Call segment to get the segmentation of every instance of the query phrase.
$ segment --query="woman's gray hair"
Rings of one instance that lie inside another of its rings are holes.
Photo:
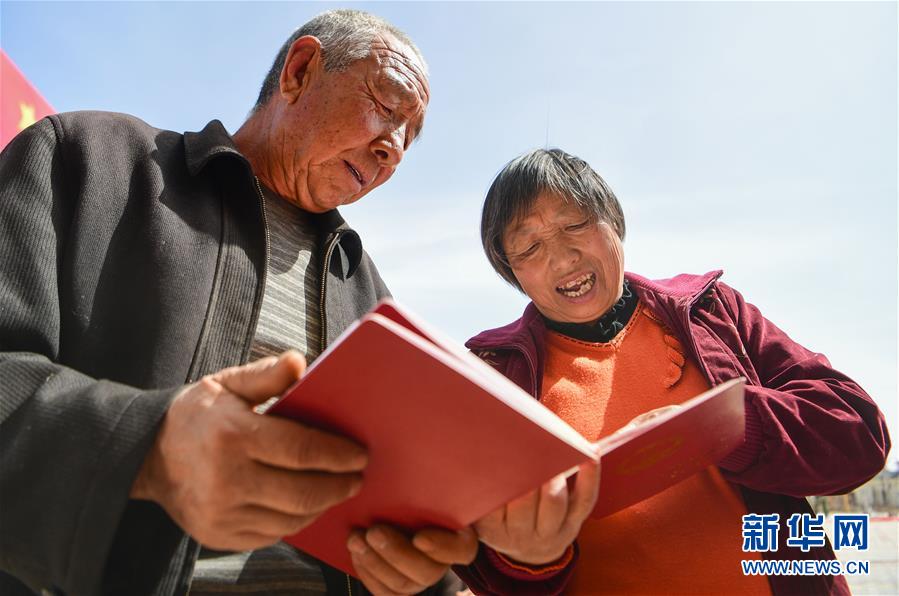
[[[582,159],[555,148],[551,149],[538,149],[524,154],[507,163],[496,177],[487,193],[482,212],[481,225],[482,244],[488,259],[496,272],[505,280],[518,289],[522,289],[509,264],[502,244],[503,236],[509,226],[527,216],[542,193],[552,193],[564,201],[575,204],[581,211],[610,226],[623,241],[625,234],[625,221],[621,207],[615,195],[603,179]]]
[[[289,49],[296,40],[307,35],[316,37],[321,44],[324,70],[329,71],[342,71],[355,61],[366,58],[371,53],[373,37],[385,32],[392,35],[415,52],[427,74],[427,66],[423,56],[418,48],[406,34],[382,18],[362,11],[347,9],[337,9],[321,13],[297,29],[283,44],[264,80],[253,111],[257,111],[265,105],[278,88],[280,77]]]

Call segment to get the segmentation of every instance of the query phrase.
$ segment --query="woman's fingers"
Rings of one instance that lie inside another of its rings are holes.
[[[505,525],[508,533],[511,537],[530,537],[536,531],[537,513],[540,497],[540,488],[509,502],[506,507]]]
[[[539,503],[536,518],[536,532],[538,537],[551,537],[557,534],[565,521],[568,510],[568,492],[566,476],[562,474],[553,478],[542,486],[539,492]]]
[[[505,525],[506,507],[502,506],[476,521],[472,526],[480,540],[485,544],[494,548],[499,545],[504,544],[508,541],[508,535]]]
[[[569,501],[568,514],[564,523],[578,532],[582,523],[587,518],[594,508],[600,488],[600,462],[590,462],[582,464],[579,468]]]

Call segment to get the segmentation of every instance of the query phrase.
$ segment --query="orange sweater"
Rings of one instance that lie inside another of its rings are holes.
[[[634,594],[771,594],[765,577],[743,575],[739,560],[759,557],[742,552],[741,516],[748,513],[737,488],[723,479],[715,466],[642,502],[600,520],[587,519],[579,535],[580,559],[568,591],[573,594],[629,593]],[[660,407],[680,403],[707,389],[708,384],[696,365],[685,359],[681,344],[640,303],[627,326],[609,343],[586,343],[549,331],[547,335],[547,352],[541,400],[587,438],[594,441],[613,432],[641,413]]]

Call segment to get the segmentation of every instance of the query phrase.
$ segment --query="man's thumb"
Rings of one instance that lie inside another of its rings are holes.
[[[261,403],[274,396],[278,396],[299,379],[306,367],[306,361],[302,354],[295,350],[288,350],[277,357],[271,356],[240,366],[224,369],[213,375],[213,379],[222,384],[226,389],[253,404]]]

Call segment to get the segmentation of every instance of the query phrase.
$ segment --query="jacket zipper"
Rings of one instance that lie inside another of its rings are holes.
[[[270,232],[267,220],[267,215],[266,202],[259,178],[254,175],[255,186],[257,190],[260,202],[260,206],[262,214],[262,220],[264,229],[265,245],[265,261],[262,274],[262,282],[263,292],[267,281],[267,271],[269,266],[271,245],[270,238]],[[258,310],[261,310],[261,299],[260,301],[256,315],[258,325]]]
[[[327,322],[325,305],[326,295],[326,287],[327,275],[331,258],[340,238],[340,233],[336,232],[326,248],[324,258],[321,264],[322,268],[321,275],[319,312],[321,323],[320,346],[319,354],[324,353],[327,343]],[[349,574],[345,574],[346,582],[347,596],[353,596],[351,578]]]
[[[326,250],[322,265],[320,292],[320,310],[319,312],[321,321],[320,354],[326,349],[327,326],[326,313],[325,307],[327,274],[331,257],[340,237],[340,233],[336,232]]]
[[[325,350],[327,333],[325,305],[327,272],[329,268],[330,259],[337,244],[340,236],[339,231],[328,245],[322,265],[322,269],[320,291],[320,314],[321,322],[320,353]],[[270,232],[267,219],[266,201],[258,177],[254,176],[255,185],[259,196],[265,235],[265,249],[266,257],[262,280],[264,288],[266,282],[268,265],[270,258]],[[348,596],[352,596],[351,577],[346,574]]]

